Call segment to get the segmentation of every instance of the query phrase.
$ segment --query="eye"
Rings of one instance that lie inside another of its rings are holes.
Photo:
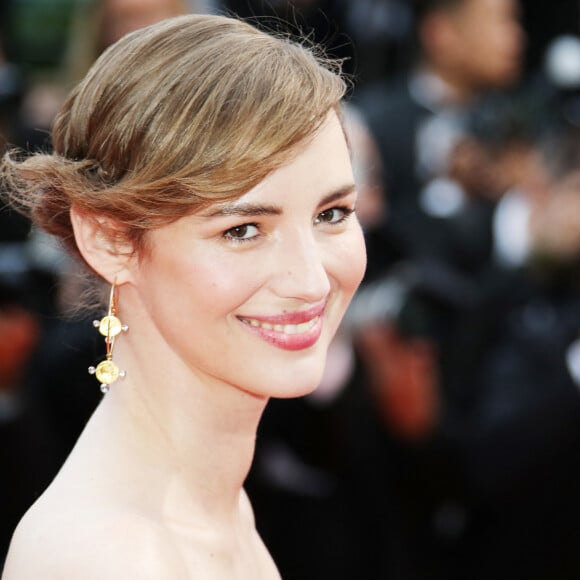
[[[328,223],[326,224],[334,225],[339,224],[343,222],[354,212],[354,208],[344,207],[336,207],[325,210],[317,215],[314,221],[315,224]]]
[[[249,241],[259,236],[259,231],[256,224],[244,224],[242,225],[236,226],[227,230],[223,233],[223,237],[230,240],[237,242],[244,242]]]

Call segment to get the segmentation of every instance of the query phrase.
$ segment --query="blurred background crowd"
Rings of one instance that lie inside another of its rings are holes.
[[[330,351],[326,374],[317,392],[302,399],[271,402],[262,421],[254,464],[247,483],[259,529],[286,580],[332,579],[439,580],[577,580],[580,576],[580,8],[579,0],[250,0],[2,0],[0,7],[0,150],[14,144],[28,151],[50,147],[49,125],[68,91],[106,47],[128,31],[172,15],[195,11],[237,14],[271,30],[303,34],[324,45],[331,56],[342,59],[353,84],[343,113],[360,194],[358,213],[365,230],[369,260],[367,276]],[[64,256],[56,243],[6,206],[0,212],[0,568],[16,521],[55,475],[101,395],[97,384],[85,371],[102,354],[88,315],[69,316],[85,286],[79,267]]]

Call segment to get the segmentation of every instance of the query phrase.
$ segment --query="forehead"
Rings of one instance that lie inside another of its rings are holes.
[[[321,197],[338,192],[351,192],[354,188],[354,180],[349,150],[341,121],[336,113],[331,112],[318,130],[307,140],[300,144],[284,164],[267,175],[261,182],[245,193],[228,201],[214,203],[195,213],[200,216],[239,215],[249,215],[282,213],[284,207],[302,203],[318,203]]]
[[[296,151],[285,164],[272,172],[256,186],[241,197],[238,201],[250,201],[264,197],[278,197],[282,199],[291,193],[296,194],[316,194],[322,190],[327,191],[342,187],[353,180],[349,151],[342,125],[336,113],[332,112],[314,135],[305,142],[297,147]]]

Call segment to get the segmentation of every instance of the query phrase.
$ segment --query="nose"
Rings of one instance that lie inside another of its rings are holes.
[[[270,286],[273,292],[280,297],[288,299],[293,299],[311,303],[319,302],[327,297],[331,288],[330,279],[324,264],[324,253],[323,249],[311,233],[297,233],[279,244],[278,250],[273,257],[275,264]]]

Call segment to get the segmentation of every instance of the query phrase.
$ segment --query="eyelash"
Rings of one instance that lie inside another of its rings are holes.
[[[256,223],[252,222],[238,225],[223,232],[222,237],[231,242],[238,244],[242,244],[251,242],[261,237],[260,226]],[[326,224],[332,226],[332,227],[341,225],[343,223],[355,212],[355,208],[344,206],[338,206],[330,208],[319,213],[316,217],[314,221],[315,224]],[[324,221],[319,218],[324,214],[330,214],[333,212],[340,212],[341,216],[335,221]],[[238,237],[232,234],[237,231],[243,235],[247,233],[247,229],[252,227],[257,229],[258,233],[250,237]]]
[[[343,223],[354,213],[355,209],[347,206],[336,206],[323,211],[315,218],[315,223],[326,223],[332,226],[336,226]],[[319,219],[321,215],[339,211],[343,215],[334,222],[324,222]]]
[[[239,244],[247,243],[253,241],[261,235],[260,233],[254,236],[248,237],[250,238],[238,237],[232,235],[233,232],[243,230],[246,234],[247,229],[253,227],[259,232],[259,228],[258,224],[254,223],[246,223],[234,227],[227,230],[222,234],[225,239],[234,243]]]

